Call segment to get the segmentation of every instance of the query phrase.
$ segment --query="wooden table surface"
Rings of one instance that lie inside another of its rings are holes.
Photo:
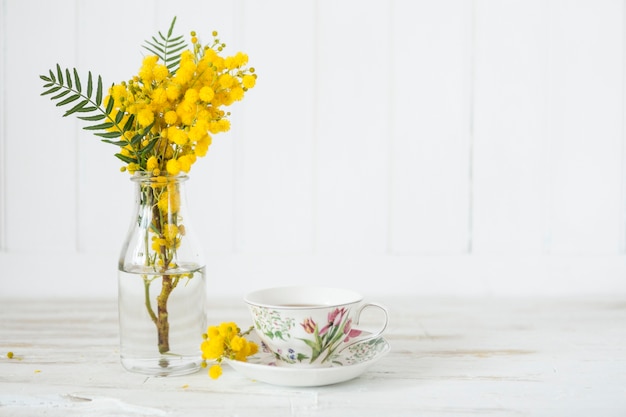
[[[166,378],[149,377],[125,372],[119,363],[116,302],[112,300],[0,300],[0,416],[272,416],[385,416],[583,416],[587,417],[626,416],[626,300],[617,298],[560,299],[434,298],[389,298],[378,299],[390,308],[391,322],[386,336],[392,351],[360,377],[337,385],[311,388],[281,387],[247,379],[226,365],[220,380],[211,380],[204,370],[192,375]],[[242,327],[251,324],[242,300],[214,300],[209,312],[209,322],[236,320]],[[10,350],[16,355],[12,360],[5,356]]]

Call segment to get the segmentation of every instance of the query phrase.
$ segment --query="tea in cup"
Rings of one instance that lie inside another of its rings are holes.
[[[273,353],[280,365],[290,365],[306,367],[323,367],[330,366],[343,350],[357,343],[363,343],[380,337],[388,325],[388,314],[385,307],[377,303],[365,302],[360,294],[351,290],[325,287],[294,286],[263,289],[249,293],[243,298],[249,307],[255,330],[266,349]],[[380,310],[384,316],[380,330],[370,333],[358,327],[361,313],[366,308],[375,308]]]

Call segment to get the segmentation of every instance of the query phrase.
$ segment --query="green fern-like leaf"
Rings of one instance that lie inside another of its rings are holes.
[[[105,114],[99,114],[99,113],[94,115],[88,116],[78,116],[79,119],[86,121],[98,121],[102,120],[107,117],[106,116]]]
[[[106,122],[97,125],[87,126],[83,128],[86,130],[106,130],[111,128],[115,126],[114,123],[110,122]]]
[[[63,116],[75,115],[78,119],[88,123],[83,129],[90,131],[104,142],[120,147],[131,145],[131,155],[118,153],[114,156],[127,163],[144,163],[150,153],[158,144],[160,136],[151,137],[149,142],[144,146],[143,141],[152,129],[153,125],[137,130],[136,116],[121,112],[114,112],[114,103],[112,99],[104,100],[105,94],[101,76],[95,76],[88,72],[86,83],[81,79],[76,68],[63,68],[58,64],[45,75],[40,75],[43,85],[42,96],[47,96],[59,107],[64,108],[65,112]],[[174,16],[166,36],[160,32],[150,40],[145,42],[144,48],[156,55],[161,60],[171,73],[175,74],[180,63],[182,51],[188,47],[182,36],[172,36],[176,19]],[[133,136],[129,141],[126,134],[133,130]]]
[[[120,137],[122,133],[118,131],[109,131],[111,132],[95,133],[96,137],[97,136],[108,139],[118,138]]]
[[[173,30],[176,22],[176,17],[174,17],[168,31],[167,36],[165,36],[160,32],[158,32],[158,38],[154,35],[151,41],[149,40],[145,41],[144,48],[159,58],[173,75],[175,74],[180,63],[181,55],[182,51],[188,47],[182,36],[178,36],[172,37]]]
[[[124,162],[128,164],[131,163],[136,163],[139,161],[135,158],[120,154],[121,153],[116,153],[115,156]]]
[[[124,126],[123,127],[123,131],[127,131],[131,130],[134,125],[135,117],[136,116],[131,114],[128,118]]]
[[[113,109],[113,100],[109,100],[105,109],[102,108],[102,101],[103,93],[102,78],[98,75],[95,91],[92,73],[88,72],[87,89],[83,92],[82,84],[78,71],[74,67],[70,72],[70,68],[62,69],[58,63],[55,71],[50,69],[47,75],[40,75],[40,79],[44,82],[42,96],[50,96],[51,101],[56,102],[56,106],[68,108],[63,115],[64,117],[74,114],[81,120],[88,122],[100,122],[83,127],[86,130],[93,131],[98,136],[105,138],[117,138],[124,132],[133,128],[132,124],[127,123],[123,126],[119,126],[123,118],[123,113],[119,113],[114,117],[110,116]],[[108,130],[115,127],[114,131]]]
[[[158,142],[160,138],[161,137],[156,137],[152,139],[145,148],[141,149],[140,154],[143,157],[147,156],[153,150],[155,146]]]

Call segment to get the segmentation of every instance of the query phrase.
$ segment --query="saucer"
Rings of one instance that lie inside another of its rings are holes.
[[[355,344],[340,353],[329,367],[315,368],[301,367],[280,363],[271,352],[266,351],[257,335],[253,333],[247,338],[259,345],[259,353],[248,358],[247,362],[231,360],[224,360],[235,370],[248,378],[274,385],[297,387],[311,387],[329,385],[347,381],[358,377],[390,351],[389,343],[382,337]]]

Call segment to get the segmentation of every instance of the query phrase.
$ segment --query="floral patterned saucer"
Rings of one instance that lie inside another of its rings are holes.
[[[253,333],[249,338],[260,346],[260,350],[258,354],[248,358],[248,362],[225,360],[228,364],[241,374],[251,379],[275,385],[298,387],[309,387],[329,385],[347,381],[359,376],[388,353],[390,349],[389,343],[382,337],[370,340],[350,346],[335,358],[331,366],[322,368],[310,368],[293,365],[285,364],[277,360],[274,354],[265,349],[257,335]]]

